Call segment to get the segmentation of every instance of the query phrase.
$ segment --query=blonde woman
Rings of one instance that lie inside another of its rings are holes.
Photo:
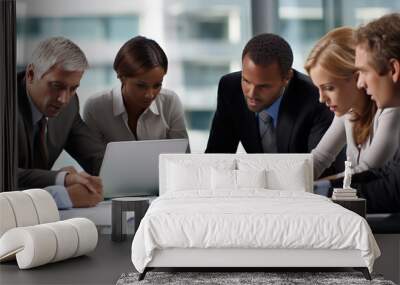
[[[304,67],[319,90],[320,102],[326,104],[335,115],[333,122],[316,148],[312,151],[314,163],[314,177],[318,179],[325,168],[329,167],[341,150],[346,146],[346,155],[352,163],[355,173],[363,171],[373,167],[379,167],[393,157],[400,143],[400,108],[378,108],[363,89],[357,89],[357,78],[358,74],[355,65],[355,49],[354,30],[348,27],[340,27],[329,32],[319,40],[310,53]],[[342,173],[335,176],[341,177]]]

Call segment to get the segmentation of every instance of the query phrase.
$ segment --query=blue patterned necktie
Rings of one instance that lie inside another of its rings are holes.
[[[277,153],[276,134],[276,130],[274,126],[273,118],[264,110],[265,111],[260,112],[259,115],[259,128],[261,140],[262,145],[264,153]]]

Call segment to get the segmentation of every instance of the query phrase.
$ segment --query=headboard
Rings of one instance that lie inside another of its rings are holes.
[[[306,191],[313,193],[313,162],[311,154],[161,154],[159,158],[159,194],[161,195],[167,192],[167,175],[168,165],[171,163],[180,163],[191,164],[204,163],[212,165],[217,163],[220,161],[232,161],[237,168],[237,162],[242,160],[251,161],[262,161],[275,166],[282,162],[291,164],[302,163],[303,161],[305,170],[304,172],[306,184]]]

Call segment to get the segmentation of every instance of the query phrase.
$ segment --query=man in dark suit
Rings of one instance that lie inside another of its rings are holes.
[[[247,153],[308,153],[317,145],[332,121],[333,115],[326,106],[318,103],[319,93],[308,77],[292,69],[293,57],[292,51],[288,43],[279,36],[272,34],[261,34],[251,39],[244,48],[242,55],[242,71],[233,73],[223,76],[219,83],[217,109],[214,116],[206,152],[211,153],[235,153],[240,141]]]
[[[31,63],[27,66],[26,71],[19,73],[17,77],[18,105],[18,189],[49,187],[49,192],[53,195],[59,208],[95,206],[102,198],[102,187],[100,178],[92,175],[97,175],[104,155],[104,144],[91,131],[82,120],[79,114],[79,104],[76,92],[83,74],[88,65],[85,55],[77,45],[65,38],[57,37],[42,41],[33,53]],[[87,172],[78,173],[73,167],[67,167],[58,171],[50,170],[64,148]]]

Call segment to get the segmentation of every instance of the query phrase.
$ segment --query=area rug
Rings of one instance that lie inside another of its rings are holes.
[[[199,284],[227,285],[238,284],[236,285],[258,284],[277,285],[308,284],[341,285],[352,284],[396,285],[393,282],[384,280],[382,276],[372,275],[373,281],[366,280],[361,272],[151,272],[147,273],[144,280],[138,281],[139,273],[130,273],[122,274],[116,284],[119,285],[139,285],[154,284],[161,285],[165,284],[174,285]]]

